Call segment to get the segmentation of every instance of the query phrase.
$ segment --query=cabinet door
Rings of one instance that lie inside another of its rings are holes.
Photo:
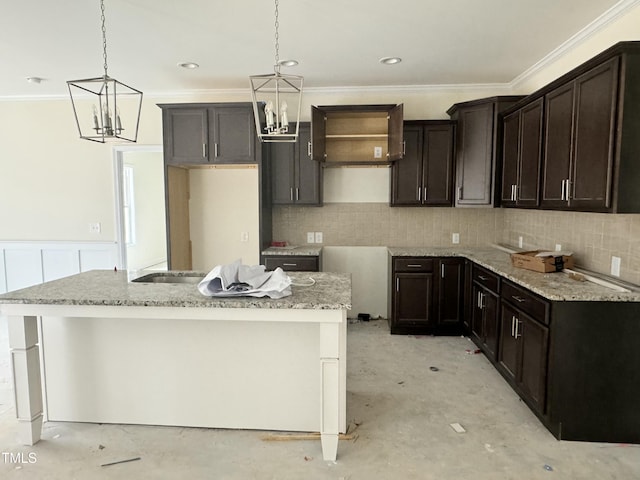
[[[293,143],[278,143],[270,143],[271,155],[271,159],[270,163],[272,200],[272,204],[289,204],[294,203],[294,171],[295,155]]]
[[[453,184],[453,124],[446,125],[429,125],[424,127],[423,144],[423,164],[422,183],[423,189],[422,200],[423,204],[445,206],[451,206],[453,202],[452,196]]]
[[[163,128],[164,152],[165,162],[170,165],[204,164],[208,162],[208,120],[206,108],[177,108],[163,110],[164,122]]]
[[[473,283],[472,290],[472,298],[473,306],[471,312],[471,335],[479,346],[484,342],[484,317],[482,305],[483,305],[483,301],[482,296],[484,289]]]
[[[518,172],[518,178],[516,190],[517,206],[537,206],[539,202],[540,168],[541,164],[542,140],[543,106],[543,98],[522,108],[520,116],[520,138]]]
[[[323,162],[326,160],[326,116],[324,112],[315,106],[311,106],[311,126],[312,158],[314,161]]]
[[[457,328],[461,327],[463,315],[464,283],[464,260],[457,258],[443,258],[438,261],[439,278],[438,281],[438,311],[437,322],[439,326],[446,327]]]
[[[394,316],[394,324],[400,327],[415,326],[429,326],[433,324],[432,319],[433,273],[397,273],[394,275],[395,289]]]
[[[611,186],[612,176],[618,77],[619,58],[615,58],[576,79],[574,147],[569,196],[569,206],[579,209],[605,209],[611,205]]]
[[[422,173],[423,131],[423,127],[414,125],[404,127],[405,154],[403,158],[392,165],[391,170],[391,205],[419,205],[422,197]]]
[[[393,161],[401,159],[403,155],[403,104],[399,104],[390,110],[388,118],[388,160]]]
[[[548,341],[549,333],[548,328],[529,318],[524,314],[520,314],[519,317],[521,322],[519,331],[518,332],[521,351],[521,367],[519,377],[520,386],[524,393],[533,403],[540,412],[544,413],[545,408],[547,372],[547,363]]]
[[[499,300],[497,296],[486,290],[483,295],[483,331],[484,335],[483,340],[483,346],[488,357],[493,361],[495,361],[498,347],[499,329],[498,324],[499,326],[498,308]]]
[[[516,329],[521,328],[518,324],[518,312],[508,304],[502,302],[501,307],[499,344],[498,355],[498,360],[499,364],[508,375],[515,381],[519,369],[518,366],[519,361],[518,354],[518,343],[515,335]]]
[[[296,146],[296,198],[296,203],[306,205],[322,205],[322,168],[320,163],[314,161],[311,157],[311,132],[309,123],[301,123]]]
[[[256,154],[256,143],[257,135],[255,131],[255,125],[252,107],[241,105],[236,107],[217,107],[209,109],[211,120],[213,127],[210,134],[212,139],[211,143],[213,150],[209,155],[213,163],[253,163],[257,161]]]
[[[492,205],[491,193],[493,168],[492,162],[493,144],[493,128],[494,106],[493,102],[461,109],[458,118],[458,143],[456,167],[457,172],[456,193],[456,205]]]
[[[501,194],[501,206],[512,206],[516,204],[515,190],[517,186],[518,176],[520,133],[520,109],[504,118],[503,125],[503,152],[502,171]]]
[[[573,122],[574,82],[560,87],[545,96],[545,109],[546,113],[545,132],[545,140],[543,156],[542,191],[540,204],[544,207],[566,207],[567,203],[565,198],[564,185],[569,176],[571,153]]]

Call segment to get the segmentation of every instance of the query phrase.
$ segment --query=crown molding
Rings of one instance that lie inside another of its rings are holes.
[[[509,84],[509,89],[515,89],[522,83],[566,54],[611,23],[632,9],[640,4],[640,0],[621,0],[616,4],[567,40],[544,57],[512,80]]]

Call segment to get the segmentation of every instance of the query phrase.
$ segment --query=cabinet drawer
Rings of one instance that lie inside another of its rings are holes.
[[[474,282],[484,286],[495,293],[497,293],[498,291],[499,276],[481,267],[474,265],[473,270],[472,278]]]
[[[265,265],[267,270],[273,270],[278,267],[279,267],[286,271],[319,271],[319,261],[317,256],[295,256],[281,255],[283,256],[265,257]]]
[[[546,301],[527,290],[519,287],[509,282],[505,281],[502,286],[502,299],[508,301],[518,309],[528,314],[536,320],[542,323],[548,324],[548,319],[547,312],[549,304]]]
[[[433,272],[433,259],[429,258],[421,257],[403,257],[401,258],[394,258],[393,268],[395,272]]]

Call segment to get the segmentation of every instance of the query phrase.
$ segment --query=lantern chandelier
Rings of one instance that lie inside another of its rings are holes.
[[[259,139],[264,142],[296,142],[298,134],[303,81],[303,77],[294,75],[284,75],[279,72],[282,65],[290,66],[298,63],[294,61],[280,61],[279,54],[279,36],[278,31],[279,23],[278,0],[275,0],[275,61],[273,74],[255,75],[250,76],[251,88],[256,129]],[[295,120],[290,117],[291,112],[296,112]]]
[[[107,49],[104,0],[100,0],[103,45],[104,75],[100,77],[77,80],[67,81],[69,91],[80,138],[101,143],[108,141],[120,140],[136,142],[138,131],[143,92],[126,85],[109,76],[107,64]]]

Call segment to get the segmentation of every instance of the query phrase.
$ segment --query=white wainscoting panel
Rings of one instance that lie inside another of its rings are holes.
[[[19,242],[0,241],[0,294],[89,270],[96,269],[112,269],[119,265],[117,244],[113,242]]]
[[[388,288],[388,251],[386,247],[338,246],[327,246],[322,249],[322,270],[327,272],[352,273],[352,308],[348,313],[348,318],[355,318],[360,313],[368,313],[374,318],[379,317],[387,318]]]

